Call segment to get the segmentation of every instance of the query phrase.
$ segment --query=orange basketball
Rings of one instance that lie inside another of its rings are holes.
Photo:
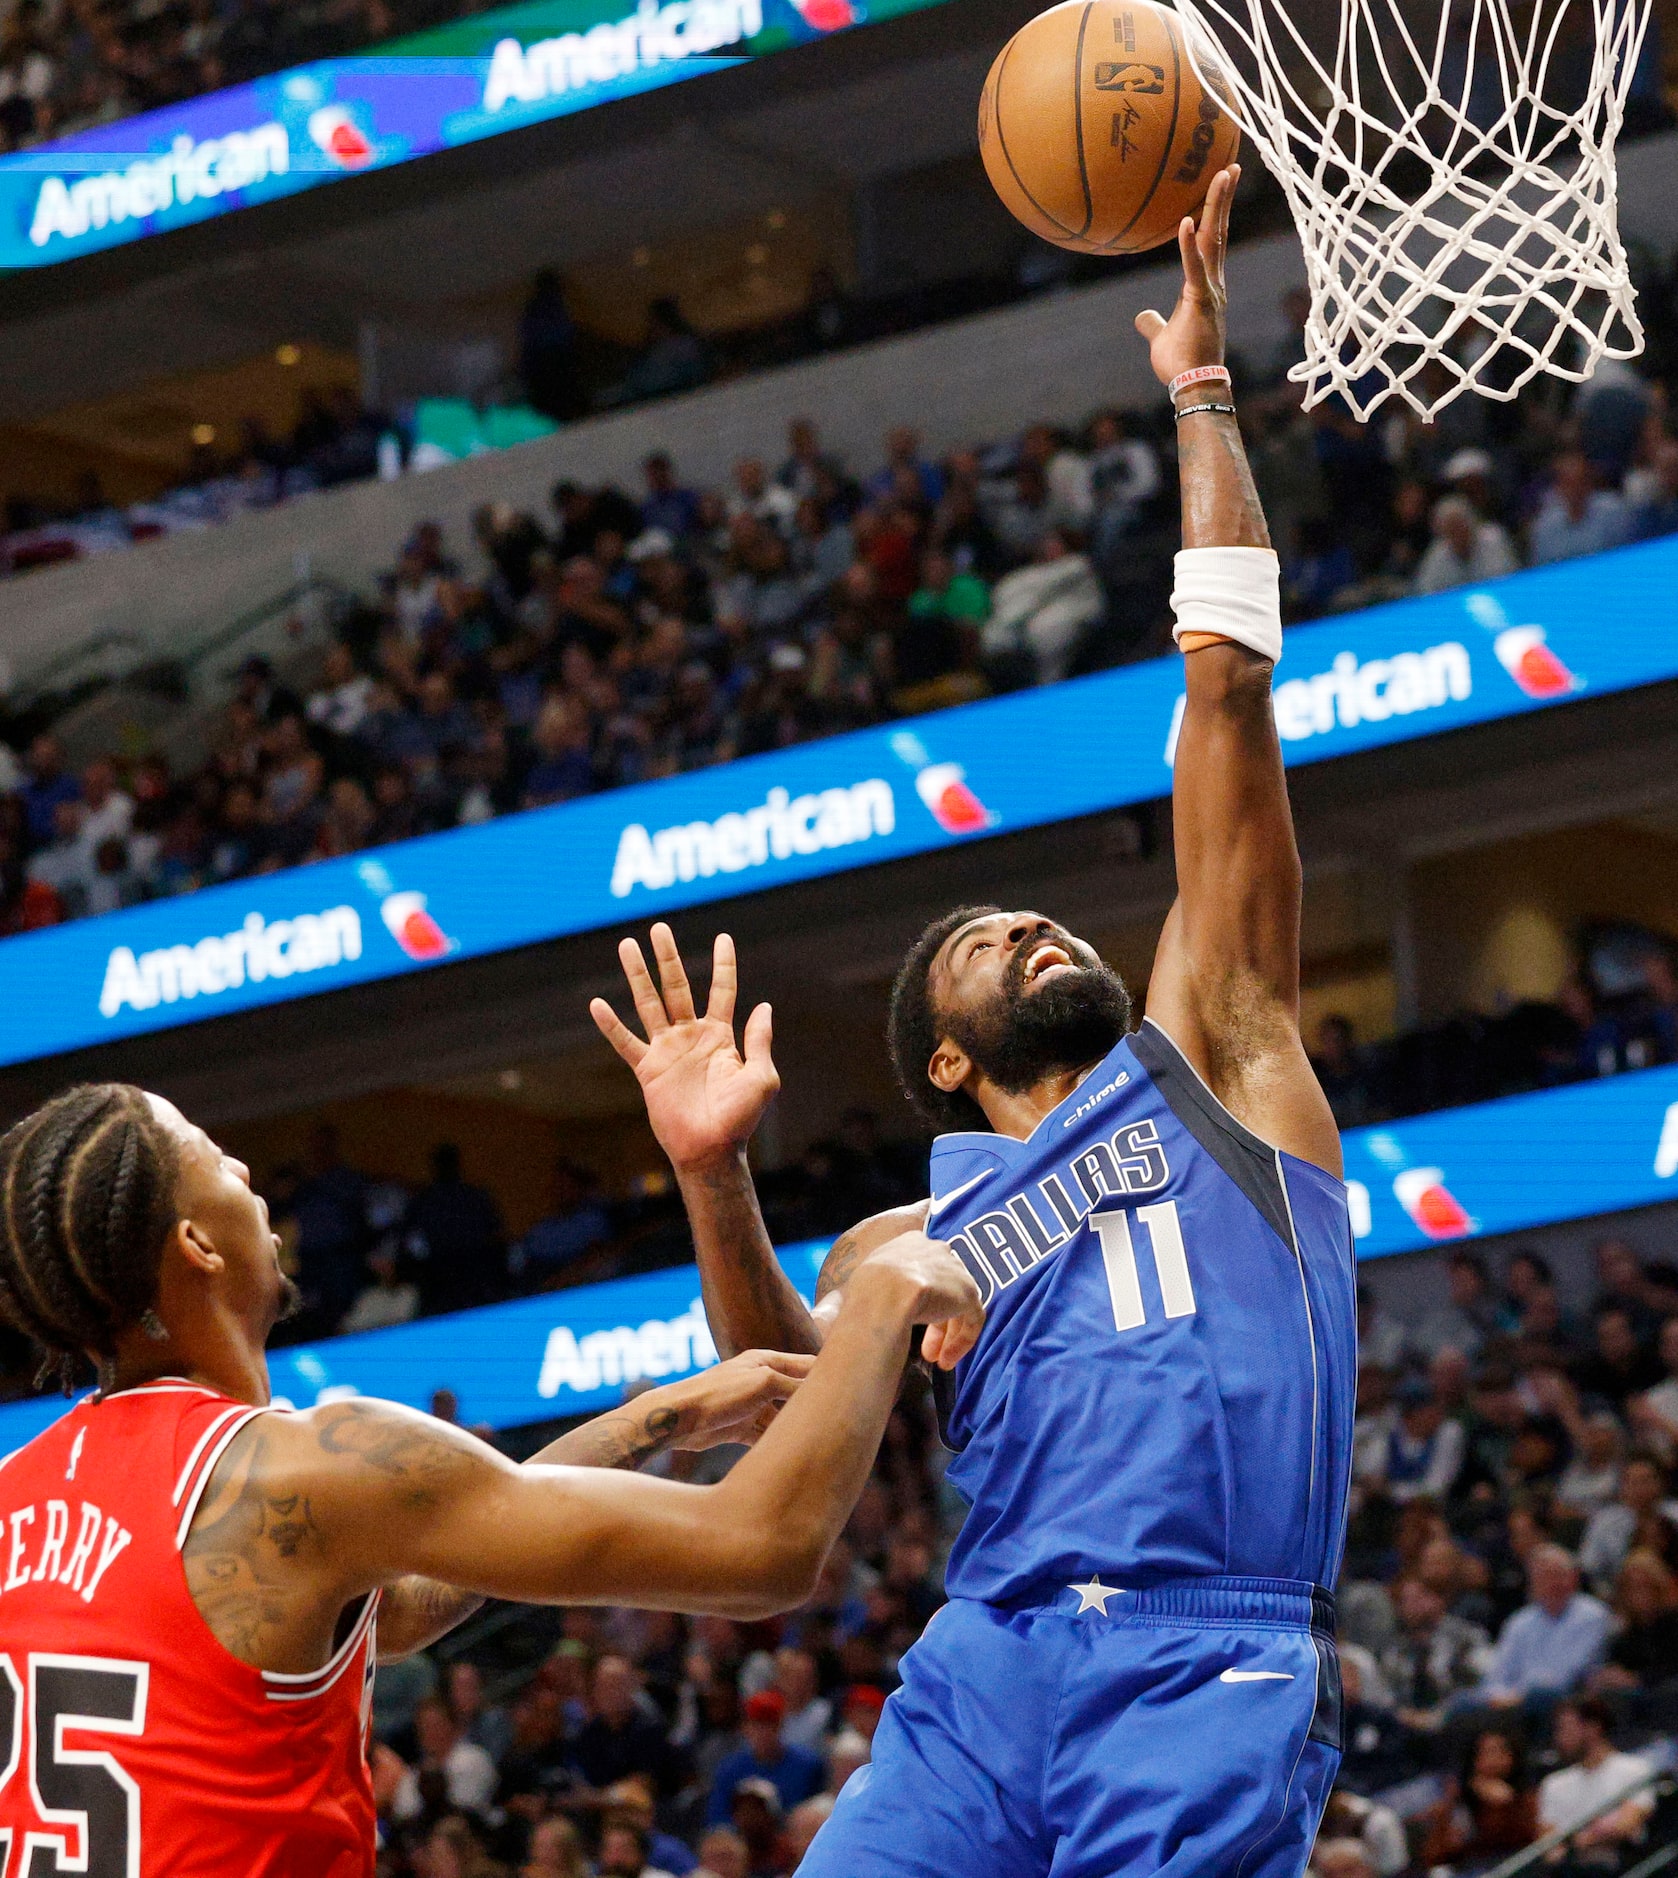
[[[1150,0],[1064,0],[1025,25],[1002,50],[987,76],[977,115],[980,149],[989,178],[1004,204],[1020,222],[1047,241],[1081,252],[1116,254],[1140,252],[1172,239],[1183,215],[1196,213],[1217,170],[1235,158],[1240,132],[1217,96],[1203,89],[1188,58],[1182,23],[1173,11]]]

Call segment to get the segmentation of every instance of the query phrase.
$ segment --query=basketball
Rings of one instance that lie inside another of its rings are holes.
[[[1213,176],[1236,156],[1240,132],[1217,96],[1204,89],[1189,59],[1182,22],[1173,11],[1150,0],[1063,0],[1016,32],[994,62],[981,94],[978,121],[980,151],[991,184],[1014,217],[1044,240],[1084,253],[1123,254],[1144,251],[1172,239],[1183,216],[1198,212]]]

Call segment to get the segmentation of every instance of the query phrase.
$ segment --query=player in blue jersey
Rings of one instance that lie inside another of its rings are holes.
[[[893,995],[890,1045],[909,1097],[935,1128],[929,1202],[863,1223],[834,1245],[812,1315],[774,1263],[745,1167],[745,1144],[776,1087],[767,1007],[754,1011],[735,1049],[733,947],[718,940],[709,1009],[700,1017],[668,927],[653,928],[662,992],[630,940],[621,950],[646,1041],[595,1001],[596,1021],[638,1074],[655,1130],[682,1179],[718,1346],[817,1348],[836,1293],[884,1241],[920,1227],[952,1244],[980,1286],[985,1315],[927,1328],[924,1341],[956,1484],[971,1507],[948,1564],[949,1601],[906,1657],[866,1769],[851,1780],[801,1870],[818,1878],[1142,1878],[1298,1878],[1339,1760],[1340,1706],[1331,1599],[1343,1542],[1355,1381],[1354,1261],[1337,1132],[1297,1032],[1300,874],[1269,691],[1280,639],[1276,567],[1223,380],[1209,374],[1224,358],[1223,256],[1233,173],[1213,183],[1200,229],[1183,229],[1184,290],[1172,318],[1140,317],[1155,369],[1178,404],[1184,538],[1175,598],[1186,685],[1172,796],[1179,895],[1159,940],[1143,1024],[1133,1031],[1126,987],[1085,943],[1039,913],[963,907],[927,929],[907,956]]]

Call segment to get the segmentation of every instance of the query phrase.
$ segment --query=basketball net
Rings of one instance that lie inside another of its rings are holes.
[[[1540,371],[1581,382],[1603,358],[1630,359],[1644,347],[1625,250],[1618,231],[1614,148],[1651,0],[1285,0],[1176,0],[1198,76],[1223,99],[1283,187],[1302,240],[1310,293],[1304,358],[1288,375],[1306,386],[1306,409],[1338,392],[1361,420],[1389,398],[1402,398],[1426,420],[1465,390],[1509,400]]]

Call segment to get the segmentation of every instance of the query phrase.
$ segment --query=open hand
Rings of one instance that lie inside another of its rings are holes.
[[[758,1004],[745,1024],[743,1055],[733,1032],[738,970],[732,938],[720,933],[714,943],[712,978],[706,1014],[697,1016],[692,990],[671,928],[663,922],[653,925],[650,935],[661,984],[655,988],[638,942],[628,937],[619,944],[619,956],[646,1039],[635,1036],[604,999],[593,999],[589,1011],[601,1033],[637,1076],[656,1138],[678,1172],[695,1169],[742,1150],[781,1085],[772,1058],[772,1014],[768,1004]]]
[[[753,1444],[765,1432],[784,1403],[795,1393],[815,1362],[815,1356],[752,1349],[670,1387],[673,1406],[681,1417],[681,1428],[669,1445],[687,1451],[698,1451],[729,1443]]]
[[[1186,216],[1177,230],[1184,273],[1183,287],[1169,322],[1152,308],[1136,315],[1136,331],[1149,343],[1151,363],[1158,379],[1166,385],[1183,370],[1225,362],[1227,292],[1224,271],[1232,197],[1240,175],[1239,164],[1220,170],[1213,179],[1204,202],[1198,227]]]

